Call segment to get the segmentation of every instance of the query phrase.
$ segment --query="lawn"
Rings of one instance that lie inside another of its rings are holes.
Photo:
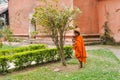
[[[120,61],[115,57],[113,53],[108,50],[90,50],[86,52],[88,53],[87,64],[83,66],[85,67],[82,69],[78,69],[78,61],[76,59],[72,59],[68,60],[67,61],[68,66],[66,67],[62,67],[60,63],[54,63],[46,65],[33,68],[21,71],[19,71],[9,74],[5,76],[0,76],[1,77],[0,80],[120,80]],[[59,72],[55,72],[54,69],[57,68],[61,69],[61,71]]]
[[[3,45],[1,49],[0,47],[0,50],[11,49],[11,48],[15,48],[17,46],[15,46]]]

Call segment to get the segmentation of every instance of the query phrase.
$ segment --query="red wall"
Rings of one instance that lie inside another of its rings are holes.
[[[12,30],[14,34],[19,35],[28,35],[29,33],[29,22],[30,22],[29,18],[29,14],[33,12],[33,10],[36,6],[40,4],[38,1],[39,0],[9,0],[9,9],[10,23],[10,27]],[[59,0],[59,6],[62,7],[68,6],[71,7],[73,6],[73,0],[68,0],[70,1],[64,0]]]
[[[81,33],[90,34],[94,34],[99,32],[98,23],[97,7],[96,4],[97,6],[97,0],[74,0],[74,7],[76,7],[80,8],[80,9],[82,12],[79,16],[77,20],[76,19],[75,24],[79,26],[81,31]]]
[[[102,35],[103,31],[103,26],[105,21],[108,21],[108,26],[112,32],[114,34],[112,34],[114,38],[116,41],[116,42],[120,42],[120,0],[100,0],[98,4],[99,16],[99,31]]]
[[[104,23],[107,19],[106,18],[106,11],[109,15],[108,19],[109,23],[109,27],[111,30],[113,34],[113,36],[116,41],[116,42],[120,42],[120,0],[59,0],[59,3],[60,7],[66,6],[67,5],[71,7],[79,7],[82,12],[79,16],[75,21],[75,24],[79,26],[81,31],[81,33],[86,34],[96,34],[103,33],[103,27]],[[32,13],[35,6],[39,5],[39,1],[38,3],[37,0],[9,0],[9,8],[10,24],[10,28],[13,30],[14,34],[23,35],[28,35],[29,33],[29,14]],[[73,32],[69,32],[70,34]]]
[[[29,30],[29,13],[31,13],[32,12],[34,7],[37,5],[35,0],[9,0],[9,9],[10,23],[10,28],[13,30],[14,34],[23,35],[28,34]]]
[[[29,12],[30,14],[33,10],[33,9],[36,5],[37,1],[35,0],[9,0],[9,8],[10,22],[10,26],[14,33],[15,34],[19,34],[20,36],[20,34],[24,35],[25,34],[29,34]],[[73,5],[79,7],[81,9],[82,13],[78,18],[76,21],[77,22],[79,27],[80,27],[82,33],[98,33],[98,24],[97,13],[96,15],[97,11],[96,7],[97,1],[95,0],[86,0],[86,2],[84,2],[84,0],[59,0],[59,3],[60,7],[63,7],[67,5],[71,7],[73,7]]]

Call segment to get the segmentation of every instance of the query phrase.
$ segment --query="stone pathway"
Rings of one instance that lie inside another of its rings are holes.
[[[91,46],[86,46],[86,50],[90,50],[103,49],[108,49],[114,53],[116,57],[120,60],[120,46],[116,46],[104,45],[89,45]]]

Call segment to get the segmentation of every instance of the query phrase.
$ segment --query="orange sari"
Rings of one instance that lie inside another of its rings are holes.
[[[75,43],[73,47],[75,51],[75,55],[78,60],[83,62],[86,63],[86,50],[84,44],[84,42],[82,36],[77,36],[75,39]]]

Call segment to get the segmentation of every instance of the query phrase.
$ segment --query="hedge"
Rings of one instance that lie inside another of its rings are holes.
[[[0,73],[3,74],[8,72],[8,68],[11,66],[9,66],[10,60],[9,56],[1,56],[0,59]]]
[[[15,67],[15,69],[19,69],[29,66],[34,65],[30,63],[35,62],[35,64],[45,63],[47,62],[60,60],[59,54],[57,53],[57,49],[55,48],[51,48],[53,49],[40,49],[32,51],[23,52],[14,54],[12,55],[4,56],[0,57],[0,73],[7,73],[9,69],[9,63],[14,63]],[[72,52],[72,47],[68,46],[66,46],[65,48],[64,46],[65,58],[71,58],[72,53],[73,51]]]
[[[31,44],[33,45],[19,47],[18,48],[8,49],[4,50],[0,50],[0,56],[5,55],[10,55],[16,53],[27,51],[37,50],[38,49],[42,49],[46,48],[46,45],[42,44]]]

